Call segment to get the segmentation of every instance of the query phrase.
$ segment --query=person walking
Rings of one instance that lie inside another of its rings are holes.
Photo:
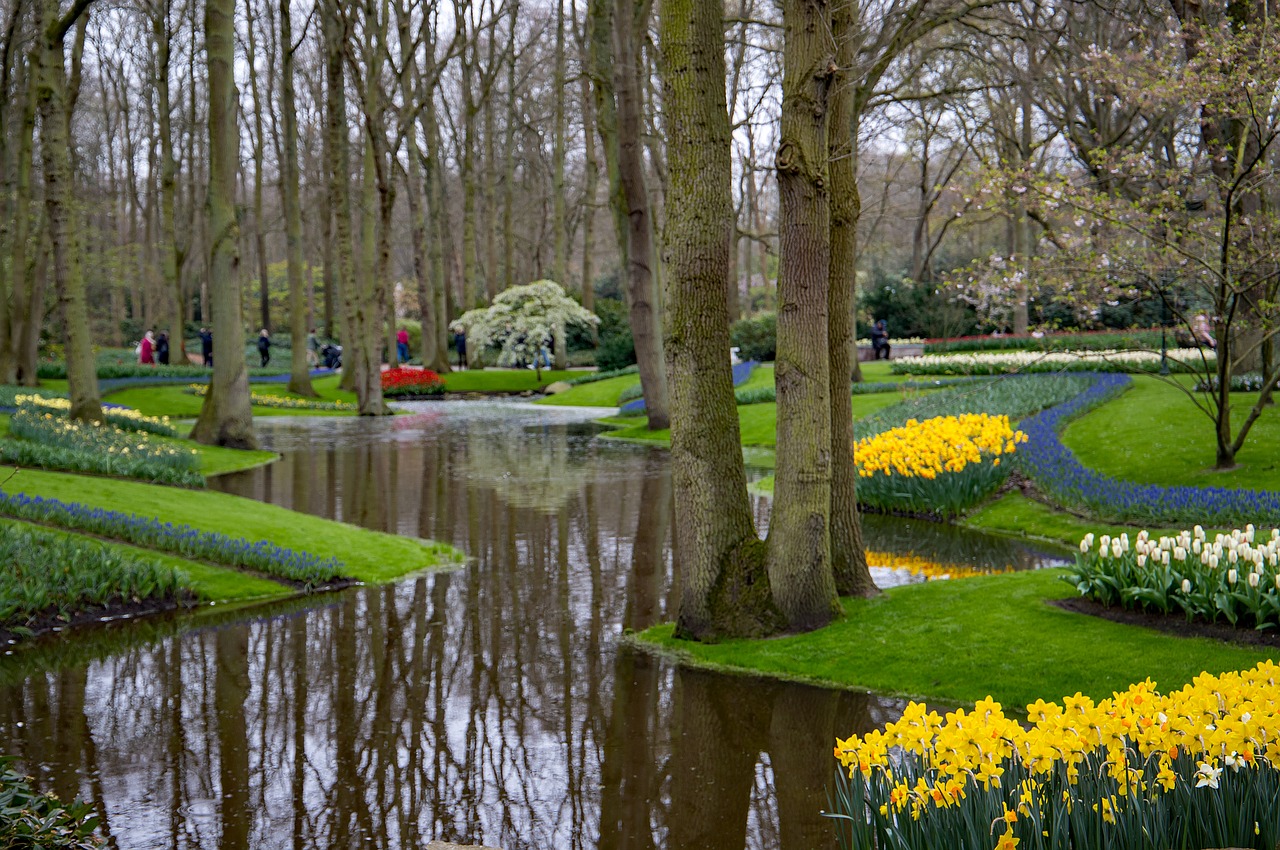
[[[307,360],[310,367],[314,368],[320,363],[320,352],[321,348],[316,328],[312,328],[309,333],[307,339]]]
[[[152,331],[148,330],[144,335],[138,346],[139,363],[143,365],[155,365],[155,339]]]
[[[199,332],[199,336],[201,347],[202,361],[202,365],[207,368],[213,367],[213,337],[211,332],[207,327],[202,327]]]
[[[157,364],[166,366],[170,364],[170,343],[168,334],[162,331],[157,337],[155,349]]]
[[[408,362],[410,358],[409,335],[407,329],[401,327],[396,334],[398,360],[403,364]]]
[[[457,355],[459,369],[467,369],[467,364],[466,336],[464,327],[455,324],[454,329],[454,344]]]
[[[261,363],[261,368],[266,368],[270,361],[270,354],[271,342],[270,335],[267,329],[263,328],[257,340],[257,348],[260,355]]]
[[[871,331],[871,337],[873,352],[873,359],[878,360],[883,359],[890,360],[890,345],[888,339],[886,321],[882,319],[875,322]]]

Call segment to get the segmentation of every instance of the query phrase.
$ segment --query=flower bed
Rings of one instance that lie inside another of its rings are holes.
[[[251,392],[250,399],[253,406],[283,409],[329,411],[354,411],[358,409],[357,405],[345,402],[321,401],[260,393]],[[208,391],[207,385],[201,384],[193,384],[184,389],[185,393],[203,397]]]
[[[1229,382],[1229,392],[1260,392],[1263,387],[1264,378],[1262,374],[1257,372],[1233,374]],[[1216,374],[1200,380],[1194,385],[1194,392],[1216,392],[1218,385],[1218,379]]]
[[[177,437],[177,432],[170,423],[168,417],[154,417],[145,415],[131,408],[115,406],[103,406],[104,421],[125,431],[144,432],[169,437]],[[29,407],[47,413],[64,416],[69,412],[71,405],[70,399],[40,394],[14,395],[14,406],[18,408]]]
[[[87,609],[105,608],[115,604],[147,602],[174,602],[191,596],[186,578],[175,570],[157,562],[130,556],[99,544],[39,530],[26,530],[8,524],[0,526],[0,559],[6,566],[0,573],[0,630],[21,634],[42,620],[68,621],[76,614]]]
[[[1147,349],[1158,349],[1161,343],[1161,332],[1159,328],[1152,329],[1114,330],[1050,333],[1036,332],[1027,334],[979,335],[926,340],[925,354],[974,351],[997,351],[1021,349],[1054,350]]]
[[[1224,620],[1231,625],[1261,629],[1280,627],[1280,529],[1273,529],[1266,538],[1258,539],[1253,524],[1209,540],[1200,524],[1175,536],[1152,539],[1145,530],[1138,533],[1131,545],[1127,533],[1115,538],[1088,534],[1082,539],[1075,567],[1070,570],[1067,578],[1084,595],[1105,605],[1169,614],[1181,609],[1189,621],[1197,619],[1213,623]]]
[[[1071,351],[1043,352],[1021,351],[951,354],[932,354],[892,361],[890,370],[896,374],[932,375],[989,375],[1015,373],[1075,371],[1153,373],[1159,371],[1162,360],[1159,352],[1103,350],[1099,351]],[[1211,351],[1179,348],[1168,350],[1168,365],[1172,372],[1201,373],[1213,367],[1217,356]]]
[[[1248,520],[1280,524],[1280,492],[1210,487],[1149,485],[1119,480],[1085,467],[1059,439],[1058,431],[1068,422],[1123,392],[1132,382],[1128,375],[1096,374],[1091,376],[1092,386],[1075,398],[1021,421],[1019,426],[1028,436],[1027,445],[1019,452],[1018,466],[1043,493],[1062,506],[1085,511],[1112,521],[1149,523],[1164,525],[1201,522],[1208,525],[1227,526]]]
[[[1280,839],[1280,666],[1266,661],[1249,671],[1200,676],[1180,690],[1161,695],[1149,680],[1097,703],[1077,693],[1059,704],[1040,701],[1027,706],[1028,727],[1005,715],[1000,705],[989,699],[942,717],[916,702],[908,705],[901,719],[879,731],[837,742],[834,753],[847,772],[837,783],[834,806],[843,845],[861,850],[885,848],[990,850],[1093,850],[1097,848],[1274,848]]]
[[[1013,453],[1026,436],[1011,427],[1008,417],[983,414],[963,414],[919,421],[909,420],[906,424],[860,440],[854,446],[855,463],[858,469],[858,501],[871,508],[953,516],[981,501],[993,492],[1007,474],[1008,467],[1001,467],[1001,457]]]
[[[329,584],[340,578],[341,562],[331,557],[323,557],[278,546],[267,541],[252,541],[140,516],[52,499],[0,491],[0,514],[19,519],[48,524],[69,530],[85,532],[189,558],[250,569],[300,584],[308,588]]]
[[[10,435],[19,439],[0,440],[0,460],[17,465],[119,476],[194,487],[204,486],[204,478],[197,470],[200,455],[195,451],[158,442],[144,433],[129,432],[110,424],[91,424],[62,418],[28,403],[11,416],[9,424]]]
[[[910,419],[923,420],[941,416],[954,416],[977,412],[1005,416],[1014,421],[1075,397],[1089,386],[1089,380],[1076,375],[1036,375],[1010,376],[998,378],[964,379],[965,383],[936,392],[906,399],[859,420],[855,425],[855,433],[859,438],[906,424]]]
[[[442,378],[431,369],[395,368],[383,372],[381,378],[383,394],[388,397],[442,396],[445,391],[445,384]]]

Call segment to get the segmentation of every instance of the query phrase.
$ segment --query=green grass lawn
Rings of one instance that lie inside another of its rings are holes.
[[[1276,654],[1265,649],[1241,647],[1204,639],[1182,638],[1064,611],[1045,601],[1074,594],[1057,569],[903,586],[873,600],[843,599],[846,618],[816,632],[761,641],[732,641],[710,645],[674,640],[671,624],[651,628],[638,637],[643,644],[674,653],[694,664],[954,703],[968,703],[989,695],[1016,711],[1039,698],[1054,699],[1080,692],[1099,699],[1149,676],[1165,690],[1183,685],[1202,671],[1242,670]]]
[[[550,384],[583,375],[582,371],[556,370],[542,370],[540,381],[534,370],[526,369],[503,369],[501,370],[468,370],[451,372],[443,376],[447,392],[512,393],[538,390]]]
[[[1237,488],[1278,489],[1280,483],[1280,407],[1269,407],[1254,425],[1232,471],[1214,471],[1215,447],[1213,424],[1182,391],[1152,376],[1134,376],[1131,390],[1067,426],[1062,439],[1084,465],[1113,476],[1137,482],[1165,485],[1217,486]],[[1231,393],[1233,428],[1238,428],[1259,395],[1255,393]]]
[[[172,384],[147,387],[131,387],[107,395],[103,401],[132,407],[147,415],[194,419],[199,415],[203,402],[203,397],[185,392],[188,384]],[[257,416],[294,416],[355,415],[349,411],[324,411],[254,406],[253,413]],[[304,397],[288,394],[284,384],[254,384],[250,386],[254,393],[287,396],[295,398]],[[334,389],[327,392],[322,391],[323,401],[354,400],[353,394],[336,392],[336,378],[326,378],[321,380],[334,382]]]
[[[252,540],[267,540],[280,546],[337,558],[344,563],[343,573],[364,582],[381,583],[421,570],[459,562],[463,554],[446,545],[377,532],[222,493],[155,486],[144,483],[24,469],[9,477],[12,468],[0,468],[0,478],[6,491],[47,497],[141,515]]]
[[[631,374],[578,385],[564,392],[541,399],[535,403],[547,405],[565,406],[618,407],[618,396],[627,388],[639,384],[639,374]]]

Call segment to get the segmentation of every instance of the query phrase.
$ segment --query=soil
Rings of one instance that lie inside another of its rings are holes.
[[[56,629],[99,624],[106,620],[132,619],[193,606],[197,602],[192,598],[176,599],[155,599],[139,601],[119,601],[103,606],[96,606],[73,613],[69,619],[61,619],[55,610],[36,617],[21,633],[0,627],[0,644],[15,643]]]
[[[1105,606],[1096,601],[1081,597],[1071,597],[1050,602],[1065,610],[1129,625],[1144,627],[1183,637],[1202,637],[1245,646],[1280,647],[1280,631],[1274,630],[1261,631],[1249,628],[1234,628],[1226,624],[1210,623],[1199,620],[1188,622],[1183,615],[1165,615]]]

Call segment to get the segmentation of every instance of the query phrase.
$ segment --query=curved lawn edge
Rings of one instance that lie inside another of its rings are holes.
[[[1074,594],[1062,578],[1063,570],[1043,570],[911,585],[891,589],[875,600],[841,599],[846,617],[816,632],[762,640],[701,644],[674,639],[672,624],[655,626],[629,638],[632,645],[694,666],[960,705],[991,695],[1015,713],[1038,698],[1055,699],[1077,691],[1100,699],[1150,676],[1166,691],[1191,681],[1198,673],[1244,669],[1273,656],[1266,648],[1236,646],[1202,638],[1185,638],[1069,612],[1048,603]]]

